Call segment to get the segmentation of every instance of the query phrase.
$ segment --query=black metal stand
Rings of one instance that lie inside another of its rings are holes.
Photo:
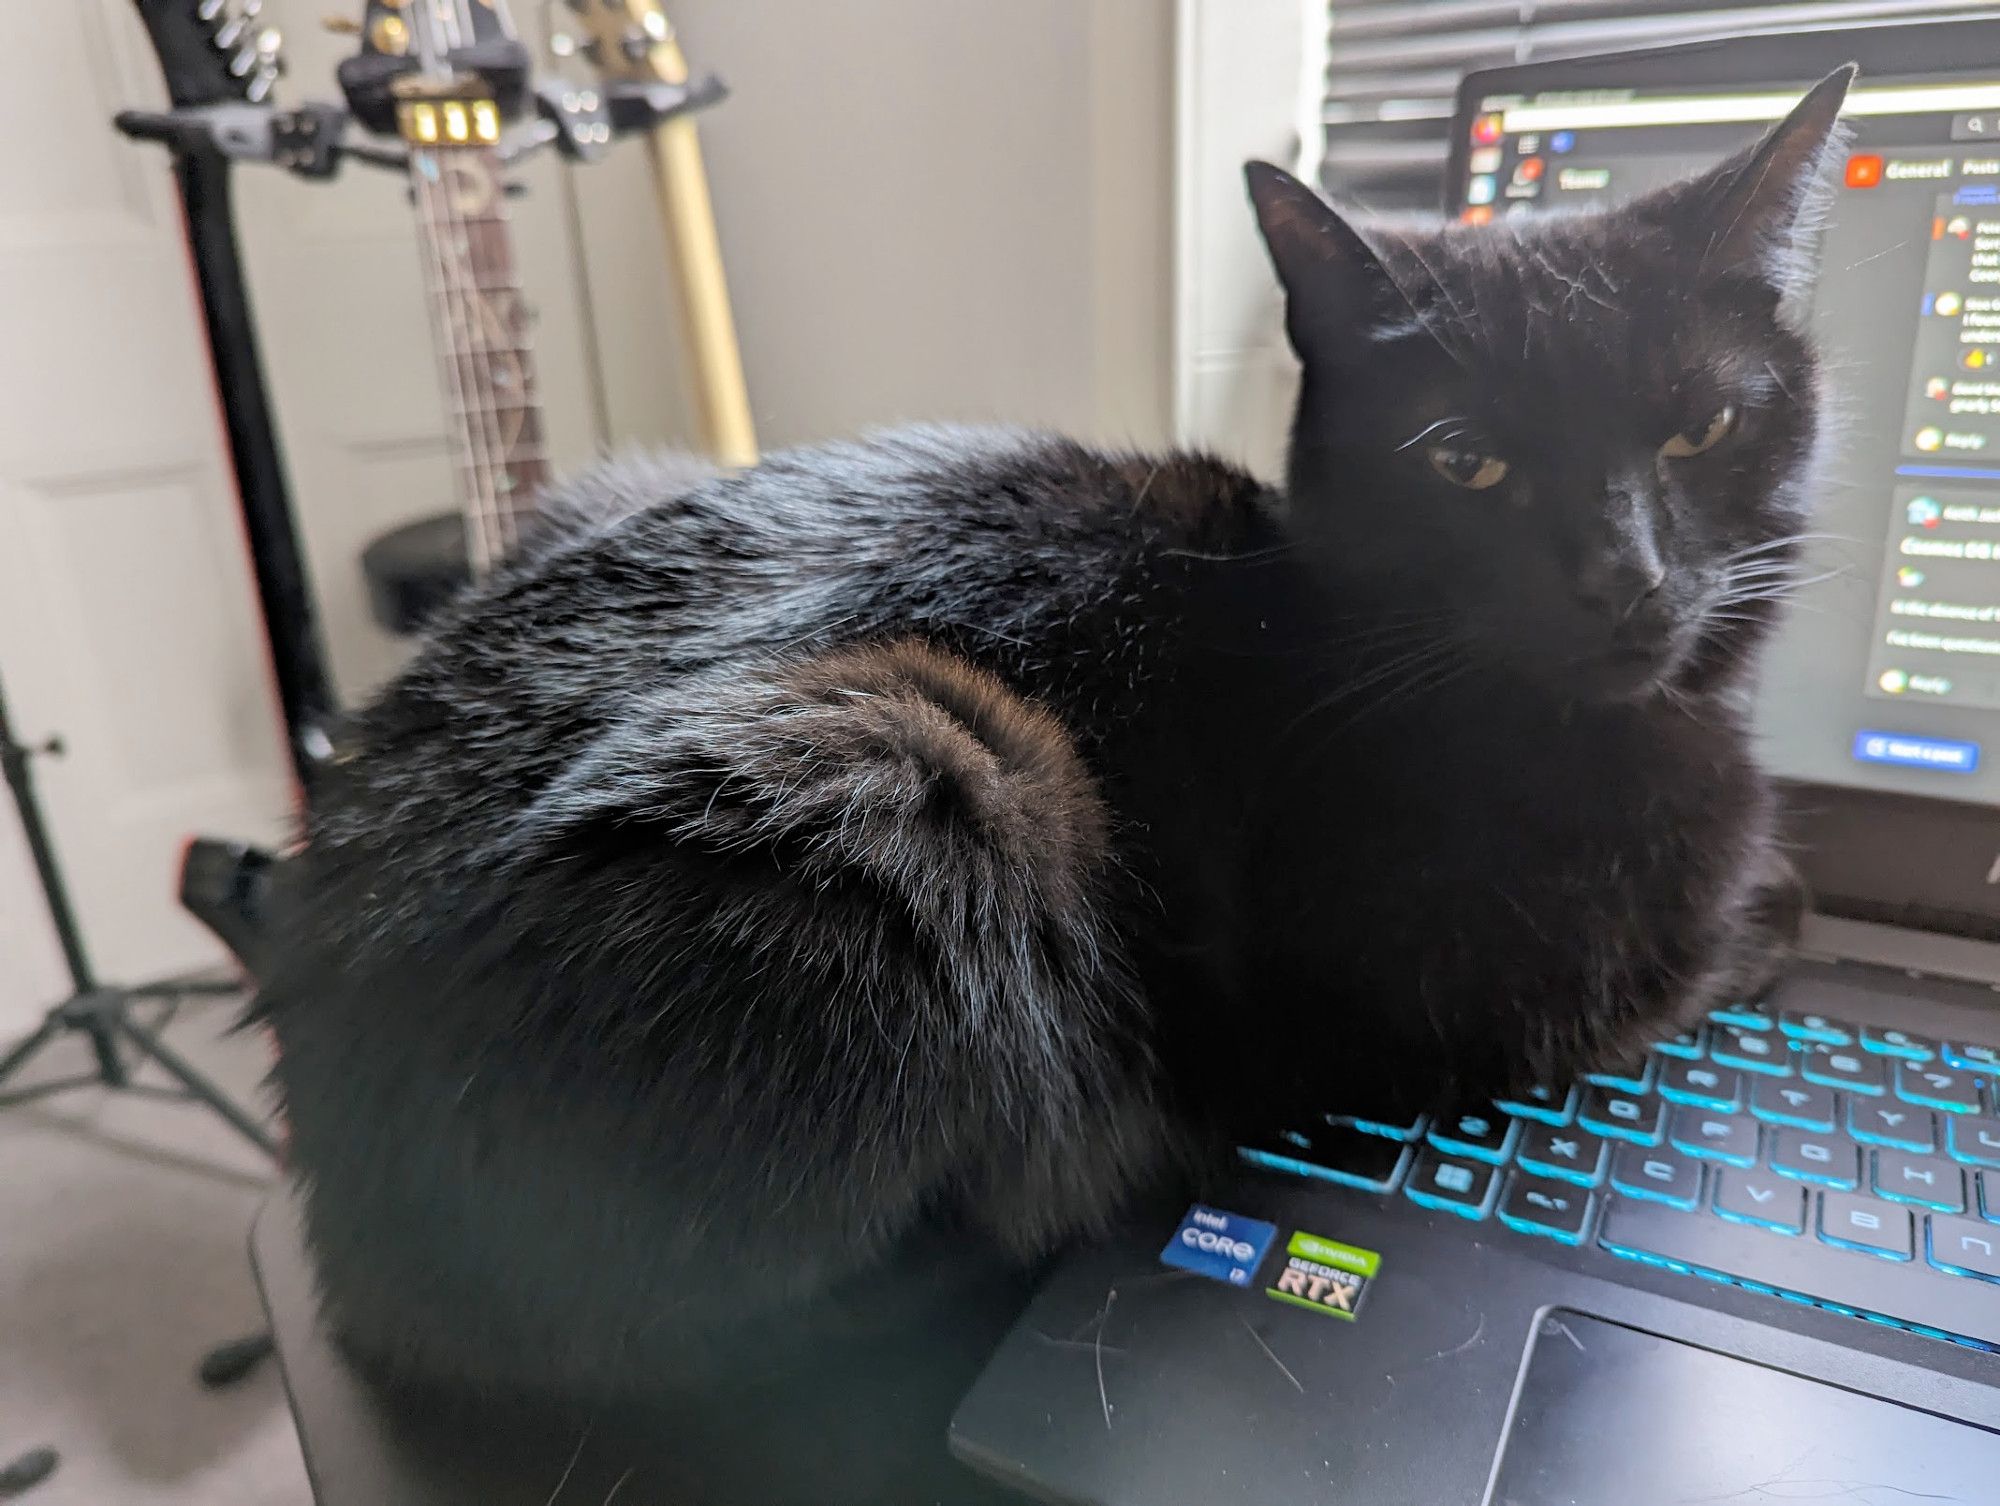
[[[336,702],[318,623],[317,606],[295,523],[284,464],[237,242],[231,192],[232,152],[262,154],[274,150],[270,111],[254,106],[219,106],[163,112],[123,111],[115,118],[119,129],[131,138],[167,145],[182,210],[267,644],[292,758],[302,786],[307,790],[332,752],[327,730]]]
[[[0,690],[0,767],[22,828],[71,981],[71,994],[47,1013],[40,1027],[0,1060],[0,1088],[45,1047],[69,1033],[86,1037],[95,1057],[95,1072],[0,1094],[0,1107],[75,1086],[100,1085],[116,1089],[135,1089],[125,1049],[156,1063],[175,1081],[182,1094],[207,1105],[274,1160],[279,1148],[271,1133],[148,1027],[133,1019],[131,1005],[144,1000],[175,1002],[187,996],[234,994],[235,984],[197,981],[164,981],[128,987],[102,985],[94,975],[34,787],[32,758],[62,751],[56,742],[31,749],[15,739],[4,696]]]

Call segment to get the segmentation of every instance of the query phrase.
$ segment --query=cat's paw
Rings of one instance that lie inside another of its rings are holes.
[[[1791,960],[1810,902],[1810,890],[1794,862],[1775,847],[1765,852],[1754,889],[1741,914],[1736,963],[1728,991],[1738,998],[1754,1000],[1765,996],[1776,984]]]

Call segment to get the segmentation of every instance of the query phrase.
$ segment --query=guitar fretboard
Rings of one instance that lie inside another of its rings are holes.
[[[430,306],[442,370],[447,420],[454,440],[460,498],[467,521],[468,555],[477,577],[515,550],[550,475],[529,336],[530,316],[514,266],[498,155],[487,145],[412,149],[410,160]]]

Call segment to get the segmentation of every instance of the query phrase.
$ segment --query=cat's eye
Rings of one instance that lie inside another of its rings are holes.
[[[1485,490],[1498,484],[1508,473],[1508,463],[1499,457],[1479,451],[1448,445],[1434,445],[1428,451],[1429,462],[1439,474],[1455,485],[1474,490]]]
[[[1732,405],[1723,405],[1704,423],[1669,438],[1661,447],[1659,453],[1664,457],[1672,459],[1686,458],[1700,454],[1714,447],[1735,429],[1738,419],[1737,409]]]

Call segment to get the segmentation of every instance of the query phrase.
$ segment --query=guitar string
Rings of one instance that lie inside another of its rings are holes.
[[[467,147],[449,158],[458,173],[447,173],[441,189],[452,227],[455,264],[462,273],[463,298],[457,310],[459,349],[469,354],[474,366],[469,378],[477,401],[465,419],[468,428],[476,419],[485,462],[481,467],[483,522],[487,547],[482,569],[489,570],[512,553],[517,540],[510,496],[503,499],[500,492],[513,486],[509,450],[501,431],[494,389],[493,351],[480,348],[480,338],[487,323],[480,249],[474,246],[471,227],[461,211],[460,188],[473,152],[480,153],[476,169],[483,202],[477,207],[482,217],[491,214],[499,188],[498,158],[486,147]],[[476,40],[470,0],[458,0],[452,23],[454,47]]]
[[[447,416],[458,443],[456,490],[464,516],[468,557],[475,575],[482,573],[492,553],[492,540],[486,523],[484,499],[477,494],[483,470],[473,452],[474,441],[468,426],[460,345],[452,324],[452,291],[441,230],[441,217],[435,191],[443,169],[436,153],[412,144],[411,177],[419,208],[419,237],[424,243],[428,312],[435,336],[447,403],[454,409]],[[440,76],[444,69],[431,23],[451,21],[424,0],[428,13],[416,29],[421,67],[426,75]]]
[[[513,443],[507,436],[497,389],[498,351],[494,340],[495,324],[487,291],[488,263],[494,252],[493,223],[500,188],[498,162],[489,148],[470,148],[454,155],[455,188],[475,180],[479,197],[473,221],[463,215],[464,200],[455,192],[449,196],[464,254],[467,294],[463,315],[465,343],[476,359],[476,394],[482,434],[492,466],[487,478],[492,504],[491,524],[494,552],[489,565],[510,556],[518,540],[514,506]],[[479,239],[475,244],[475,219]]]
[[[413,157],[413,175],[421,209],[422,235],[428,252],[427,267],[432,273],[431,306],[453,429],[458,442],[459,491],[466,515],[468,549],[475,577],[484,573],[491,561],[496,543],[488,519],[488,506],[481,489],[488,471],[479,454],[479,438],[472,430],[474,416],[466,391],[466,372],[463,367],[463,343],[455,327],[454,304],[458,300],[447,237],[451,234],[449,211],[438,201],[443,168],[434,153],[420,152]]]
[[[500,160],[497,149],[479,145],[455,159],[462,164],[472,161],[472,152],[478,152],[478,244],[474,244],[471,225],[461,220],[471,293],[466,306],[466,341],[483,336],[487,347],[480,351],[478,394],[482,400],[482,423],[498,464],[488,479],[488,490],[492,490],[492,527],[495,551],[488,565],[512,555],[520,542],[521,502],[513,466],[520,441],[520,413],[511,435],[497,402],[500,320],[488,293],[489,264],[506,245],[506,193],[500,181]],[[472,0],[458,0],[458,43],[479,39],[472,23]],[[503,25],[511,19],[496,10]],[[452,195],[452,208],[458,211],[458,198]]]
[[[462,290],[454,315],[458,348],[468,360],[466,426],[478,439],[486,537],[486,567],[490,571],[512,548],[501,491],[509,480],[492,387],[492,355],[482,337],[479,254],[472,242],[472,228],[461,209],[470,154],[479,148],[462,148],[454,153],[442,192],[452,232],[452,248]],[[489,162],[481,162],[477,172],[487,172]],[[490,179],[481,184],[490,190]]]

